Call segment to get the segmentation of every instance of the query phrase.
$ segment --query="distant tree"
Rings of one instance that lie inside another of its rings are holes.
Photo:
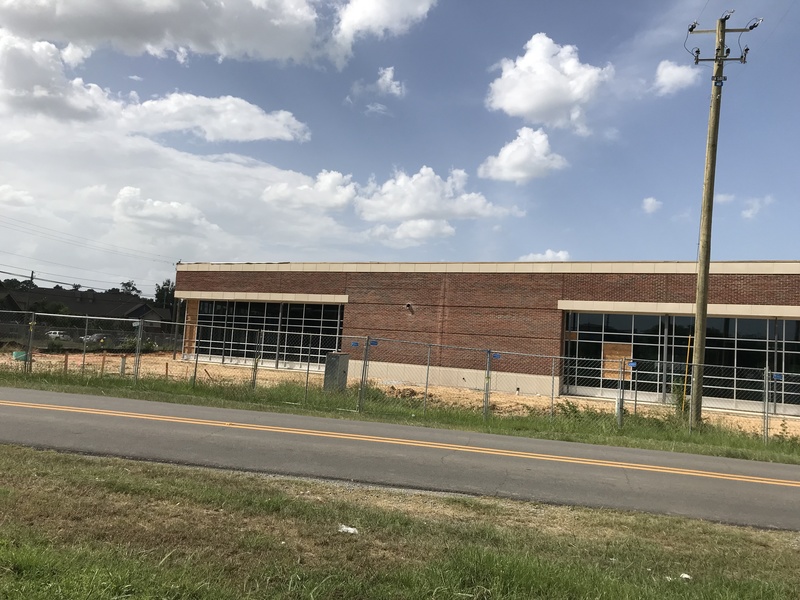
[[[19,285],[19,290],[24,291],[30,290],[37,289],[38,287],[33,281],[29,280],[22,280]]]
[[[64,290],[65,288],[60,285],[56,284],[57,285],[54,285],[52,289],[57,290]]]
[[[156,284],[155,289],[155,305],[164,308],[172,308],[174,303],[175,283],[169,279],[165,279],[161,285]]]
[[[139,296],[141,295],[141,290],[137,288],[133,280],[130,280],[125,282],[121,282],[120,288],[121,293],[128,295]]]
[[[77,291],[82,287],[82,285],[77,283],[73,283],[72,286],[72,290]]]
[[[41,300],[31,304],[30,311],[53,314],[69,314],[69,310],[67,306],[58,302],[46,300]]]
[[[10,290],[20,290],[21,281],[17,279],[6,279],[2,281],[4,287]]]

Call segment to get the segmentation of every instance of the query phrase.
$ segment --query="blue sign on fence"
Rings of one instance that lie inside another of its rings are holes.
[[[493,359],[499,359],[501,358],[501,354],[499,353],[493,353],[492,356]]]
[[[773,373],[773,380],[778,381],[782,381],[783,379],[783,374],[781,373]]]
[[[378,345],[378,341],[376,340],[370,340],[369,344],[371,345],[369,346],[376,346]]]
[[[355,341],[350,343],[352,347],[357,347],[359,346],[359,342]]]
[[[630,361],[628,364],[628,366],[632,368],[636,368],[637,366],[637,362],[635,361]]]

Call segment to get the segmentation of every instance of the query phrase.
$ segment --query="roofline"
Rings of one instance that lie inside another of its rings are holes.
[[[495,273],[499,274],[520,273],[593,273],[613,274],[617,273],[654,274],[697,274],[697,261],[585,262],[556,262],[423,262],[419,263],[403,262],[322,262],[318,263],[304,262],[251,263],[213,262],[179,263],[176,269],[180,272],[298,272],[397,273]],[[711,261],[710,272],[714,274],[784,275],[800,274],[800,261]]]

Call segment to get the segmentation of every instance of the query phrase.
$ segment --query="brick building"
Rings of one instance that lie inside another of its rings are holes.
[[[664,393],[668,364],[686,364],[693,332],[696,263],[685,262],[574,263],[191,263],[178,265],[175,296],[187,301],[185,353],[223,360],[251,359],[256,355],[279,364],[293,363],[322,365],[328,352],[342,349],[360,361],[363,348],[347,340],[365,336],[418,343],[432,348],[431,354],[421,353],[411,344],[392,353],[392,362],[418,364],[427,361],[444,375],[451,369],[483,370],[484,355],[462,349],[485,349],[503,357],[493,365],[493,372],[510,374],[502,387],[524,391],[540,377],[550,377],[552,361],[534,360],[530,356],[565,357],[558,365],[559,387],[597,391],[617,385],[604,362],[637,361],[643,392]],[[800,373],[800,261],[779,262],[716,262],[711,265],[706,363],[719,368],[720,377],[707,377],[706,394],[733,399],[747,391],[750,372],[767,367],[782,373]]]

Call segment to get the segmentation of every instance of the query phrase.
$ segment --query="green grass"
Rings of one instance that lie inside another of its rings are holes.
[[[0,445],[0,598],[17,600],[90,599],[384,599],[551,599],[794,598],[800,588],[800,536],[795,532],[762,531],[670,517],[552,506],[500,500],[406,492],[108,459],[81,457]],[[358,528],[356,536],[337,532],[340,523]]]
[[[619,428],[613,414],[579,406],[568,400],[557,402],[554,416],[547,410],[532,410],[525,416],[494,415],[485,420],[482,411],[440,406],[434,403],[424,404],[420,398],[394,398],[376,387],[367,387],[359,399],[359,388],[352,387],[339,393],[326,392],[314,386],[288,382],[269,386],[256,386],[219,383],[177,381],[154,377],[141,377],[135,386],[131,379],[110,375],[102,377],[65,373],[59,369],[28,374],[16,369],[0,368],[0,386],[36,388],[46,390],[135,398],[146,400],[252,410],[262,410],[324,415],[340,418],[362,419],[587,443],[672,451],[795,464],[800,464],[800,438],[780,432],[765,444],[762,436],[730,427],[708,424],[690,432],[686,418],[673,412],[626,414],[623,427]]]

